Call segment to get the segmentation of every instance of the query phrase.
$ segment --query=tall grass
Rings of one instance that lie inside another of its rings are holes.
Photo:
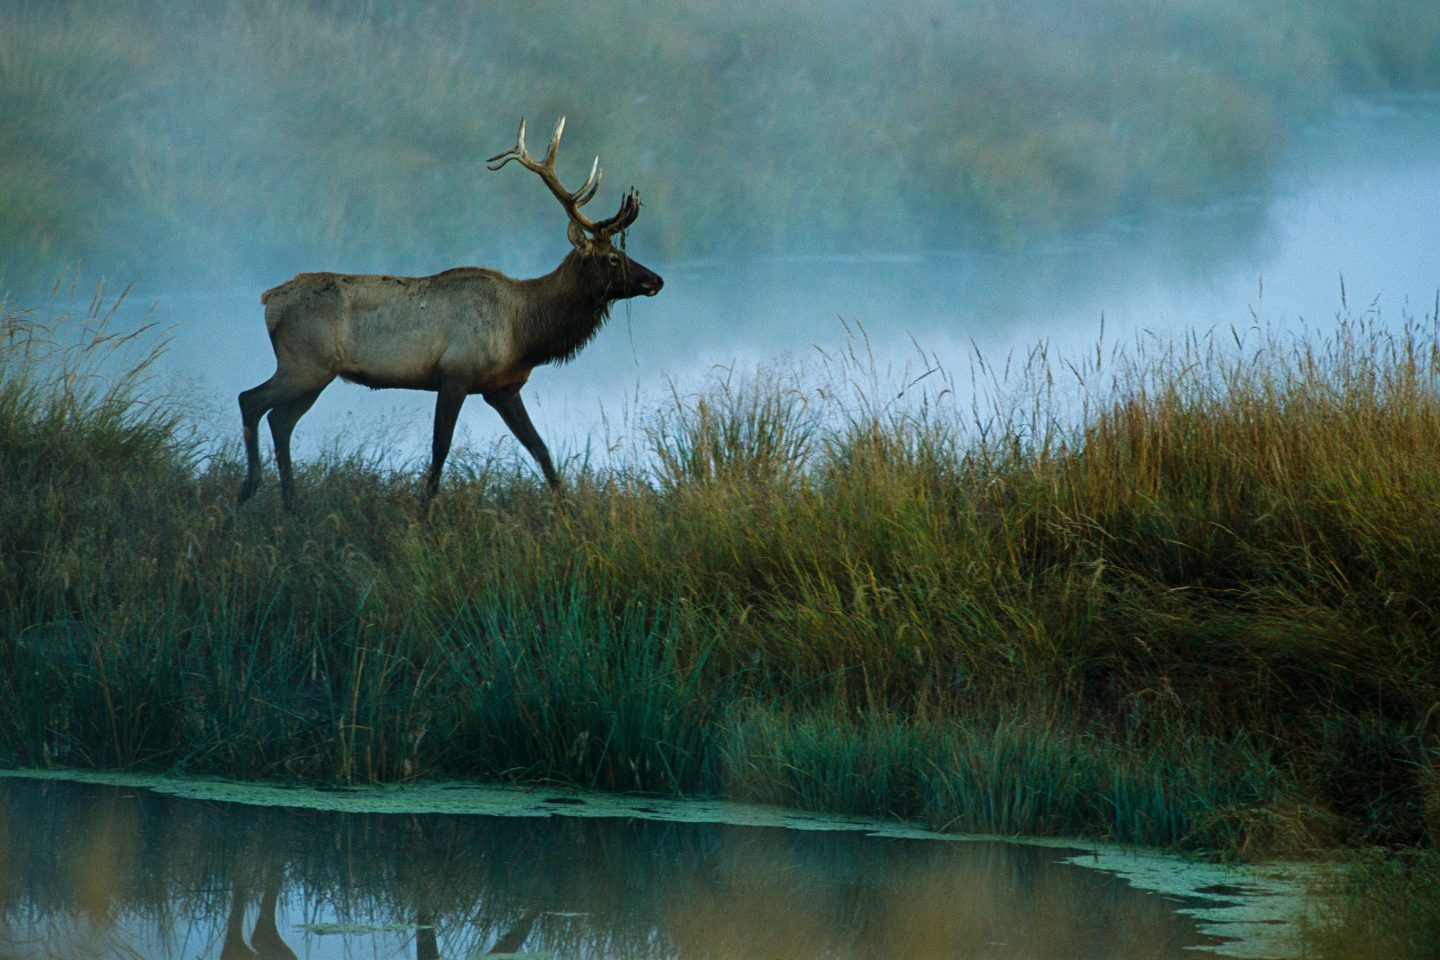
[[[1419,960],[1433,956],[1440,939],[1440,856],[1434,849],[1386,851],[1373,849],[1348,853],[1341,861],[1343,869],[1335,872],[1335,879],[1316,890],[1316,906],[1306,930],[1306,942],[1313,956],[1343,960],[1354,957],[1412,958]]]
[[[977,393],[928,366],[899,399],[866,368],[863,346],[807,373],[722,379],[646,418],[636,450],[577,470],[564,497],[547,494],[524,463],[469,454],[426,515],[412,476],[363,457],[326,456],[301,468],[302,517],[282,514],[272,487],[238,513],[232,506],[242,468],[229,452],[206,455],[169,403],[143,381],[150,357],[117,358],[111,304],[99,297],[86,315],[48,319],[8,309],[0,385],[0,763],[165,769],[334,783],[447,776],[562,781],[612,789],[717,794],[920,820],[958,830],[1081,833],[1249,856],[1347,843],[1434,843],[1440,522],[1440,345],[1433,317],[1389,330],[1367,317],[1341,322],[1325,340],[1263,334],[1147,344],[1066,364],[1037,353],[1018,375],[976,363]]]

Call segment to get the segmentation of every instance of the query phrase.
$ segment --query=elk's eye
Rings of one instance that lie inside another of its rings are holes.
[[[609,264],[613,266],[620,264],[620,257],[618,253],[611,252],[607,257]]]

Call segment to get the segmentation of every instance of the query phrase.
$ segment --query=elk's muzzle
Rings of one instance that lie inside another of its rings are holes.
[[[631,278],[637,293],[647,296],[654,296],[662,289],[664,282],[660,276],[637,262],[630,260]]]

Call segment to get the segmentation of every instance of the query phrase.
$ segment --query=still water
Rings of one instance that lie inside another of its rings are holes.
[[[1099,853],[985,840],[948,841],[751,807],[718,823],[713,805],[457,785],[397,793],[285,791],[212,784],[184,798],[132,785],[0,777],[0,958],[425,958],[491,956],[577,958],[980,958],[1157,958],[1203,956],[1228,941],[1240,957],[1275,954],[1214,933],[1228,928],[1196,919],[1236,908],[1245,888],[1201,876],[1199,888],[1186,896],[1156,892],[1093,864]],[[416,812],[373,813],[399,796],[412,798]],[[247,803],[206,799],[231,792]]]

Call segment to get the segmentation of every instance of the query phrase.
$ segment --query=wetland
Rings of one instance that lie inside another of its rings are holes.
[[[811,815],[748,805],[614,797],[567,790],[484,788],[459,784],[332,792],[118,775],[73,779],[21,773],[0,777],[0,850],[9,868],[0,891],[0,956],[13,960],[49,957],[321,958],[358,956],[434,960],[440,957],[689,958],[826,957],[883,958],[1159,958],[1280,956],[1295,948],[1296,879],[1097,847],[1082,841],[1034,845],[989,838],[951,838],[881,822]]]

